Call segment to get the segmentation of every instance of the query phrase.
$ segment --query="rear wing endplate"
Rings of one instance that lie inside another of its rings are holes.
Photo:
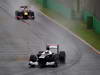
[[[56,45],[47,45],[47,49],[46,47],[47,50],[53,49],[57,49],[57,53],[59,53],[59,45],[58,44]]]

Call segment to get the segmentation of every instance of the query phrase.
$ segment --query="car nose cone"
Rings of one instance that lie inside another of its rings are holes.
[[[26,12],[24,12],[24,15],[28,15],[28,13]]]

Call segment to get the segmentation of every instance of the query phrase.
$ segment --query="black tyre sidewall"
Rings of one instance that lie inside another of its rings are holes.
[[[59,60],[61,63],[65,63],[65,58],[66,56],[65,51],[60,51],[59,56]]]
[[[37,61],[37,57],[34,55],[30,55],[30,57],[29,61],[37,62],[35,61]]]

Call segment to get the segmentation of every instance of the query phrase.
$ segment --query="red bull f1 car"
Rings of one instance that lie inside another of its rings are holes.
[[[30,55],[29,62],[29,66],[32,67],[39,66],[40,67],[44,67],[48,66],[57,67],[58,65],[58,64],[67,62],[65,61],[66,59],[65,60],[66,56],[66,55],[65,51],[59,51],[59,45],[47,45],[46,47],[46,51],[40,51],[35,55],[31,54],[33,55]]]
[[[26,19],[35,19],[34,12],[27,7],[29,6],[20,6],[20,9],[15,11],[15,15],[17,20]]]

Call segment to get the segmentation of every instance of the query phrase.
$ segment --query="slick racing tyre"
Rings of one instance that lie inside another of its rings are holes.
[[[17,20],[18,20],[22,19],[20,17],[22,16],[21,13],[22,12],[16,11],[15,10],[15,15]]]
[[[36,62],[37,61],[37,57],[34,55],[30,55],[30,57],[29,61]]]
[[[31,19],[35,20],[33,19],[35,19],[34,12],[30,11],[29,14],[30,17],[31,15]]]
[[[66,57],[65,59],[66,56],[65,51],[60,51],[59,56],[59,60],[61,63],[65,63]]]

